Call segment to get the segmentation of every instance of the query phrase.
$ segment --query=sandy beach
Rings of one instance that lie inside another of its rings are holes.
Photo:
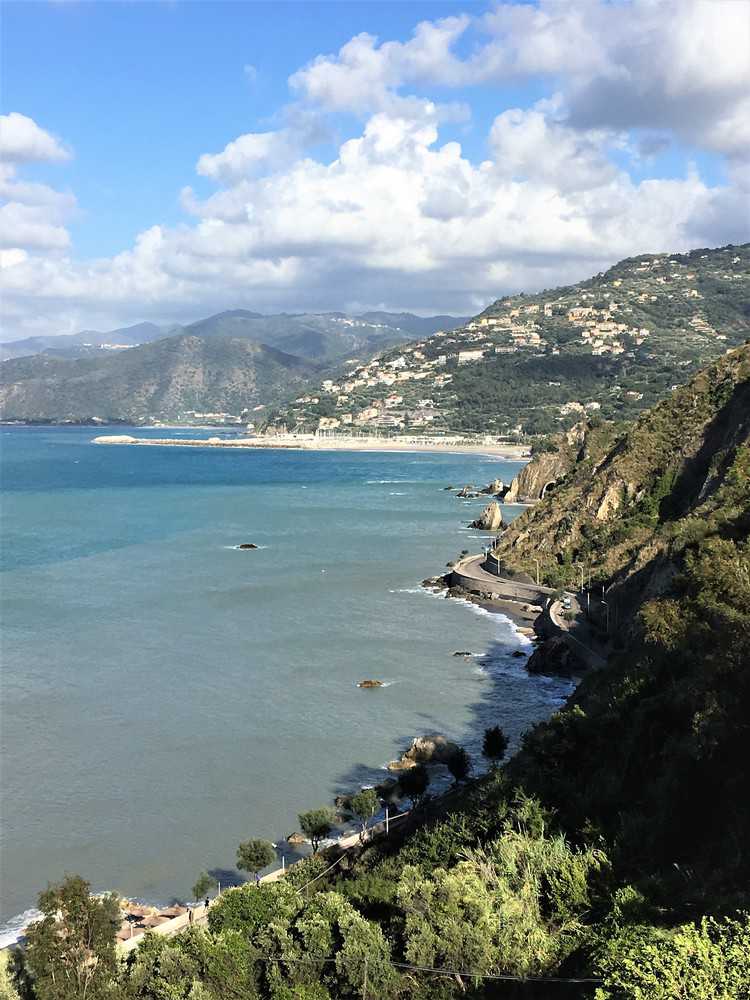
[[[356,436],[280,435],[266,437],[226,438],[215,437],[183,439],[134,437],[130,435],[103,435],[94,438],[92,443],[110,445],[139,445],[181,447],[206,447],[240,449],[269,449],[335,451],[390,452],[436,452],[466,454],[487,454],[514,461],[520,461],[529,457],[529,447],[502,443],[491,439],[443,438],[414,437],[410,438],[388,438]]]

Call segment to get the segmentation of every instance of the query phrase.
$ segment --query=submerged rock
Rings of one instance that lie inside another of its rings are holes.
[[[497,501],[493,501],[486,506],[479,517],[470,523],[469,527],[489,531],[495,531],[503,526],[503,516],[501,508]]]
[[[526,658],[527,654],[520,650],[514,650],[512,654],[513,658]]]

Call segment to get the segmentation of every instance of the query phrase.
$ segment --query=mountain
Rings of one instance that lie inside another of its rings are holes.
[[[81,357],[96,353],[100,350],[117,350],[164,338],[177,331],[180,327],[170,326],[159,326],[146,322],[104,333],[97,331],[85,331],[70,335],[32,337],[0,344],[0,360],[46,353],[62,357]]]
[[[291,428],[312,429],[323,419],[325,428],[350,424],[496,433],[549,434],[571,426],[586,412],[617,419],[633,417],[685,381],[704,363],[745,340],[750,334],[750,244],[678,254],[645,255],[621,261],[606,272],[580,283],[531,295],[518,294],[500,299],[464,325],[395,348],[350,370],[328,388],[322,385],[312,393],[320,402],[291,404],[278,413],[277,420]]]
[[[449,329],[462,322],[462,318],[444,316],[423,318],[406,313],[392,314],[383,312],[351,316],[341,313],[263,315],[245,310],[230,310],[186,326],[186,331],[202,337],[219,336],[246,337],[317,362],[333,363],[355,355],[371,355],[388,347],[408,341],[419,335],[431,334],[440,329]]]
[[[87,331],[71,335],[32,337],[0,344],[0,360],[45,353],[64,358],[88,357],[104,351],[127,348],[184,332],[203,337],[232,337],[247,338],[314,361],[331,363],[351,355],[370,355],[387,347],[458,325],[465,321],[465,317],[441,316],[421,317],[408,313],[370,313],[354,316],[339,313],[266,315],[246,310],[239,309],[226,311],[183,326],[175,324],[167,326],[144,323],[107,332]]]
[[[122,351],[68,361],[44,354],[5,361],[0,367],[0,412],[4,418],[21,420],[102,418],[138,422],[152,419],[189,420],[194,411],[240,415],[243,410],[275,402],[299,384],[305,384],[317,369],[309,362],[247,339],[223,337],[202,338],[186,333]]]

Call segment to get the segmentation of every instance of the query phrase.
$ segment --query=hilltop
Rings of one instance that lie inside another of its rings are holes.
[[[750,244],[678,254],[645,255],[625,260],[606,271],[578,284],[530,295],[502,297],[464,325],[385,352],[367,363],[347,366],[280,410],[274,419],[292,429],[339,429],[347,426],[466,431],[500,434],[548,434],[569,427],[587,413],[621,419],[634,417],[687,379],[707,361],[742,342],[750,331]]]

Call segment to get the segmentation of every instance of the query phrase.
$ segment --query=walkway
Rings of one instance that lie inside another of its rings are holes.
[[[149,932],[166,936],[171,936],[181,932],[192,926],[207,926],[210,906],[200,904],[192,908],[193,918],[191,923],[188,911],[148,929]],[[117,942],[118,953],[126,954],[138,947],[147,932],[145,929],[138,928],[138,932],[126,940]],[[342,837],[329,846],[334,846],[345,852],[361,844],[360,832],[356,832]],[[260,882],[264,884],[279,881],[294,865],[279,868],[261,877]],[[369,840],[378,835],[386,833],[386,821],[382,820],[375,823],[366,830],[365,839]],[[388,828],[409,814],[408,810],[388,818]],[[344,855],[342,855],[325,871],[310,881],[315,881],[324,874],[336,867]],[[252,882],[240,886],[228,887],[224,892],[231,892],[244,887]]]

